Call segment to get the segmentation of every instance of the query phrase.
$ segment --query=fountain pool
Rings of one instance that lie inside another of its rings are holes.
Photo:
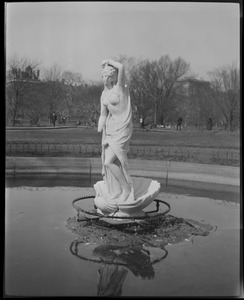
[[[94,190],[91,185],[81,186],[80,182],[73,183],[63,179],[55,182],[46,176],[42,181],[36,177],[30,177],[25,181],[20,177],[13,180],[6,186],[5,215],[5,268],[4,272],[5,294],[13,296],[92,296],[103,295],[144,296],[238,296],[240,292],[240,204],[236,193],[227,191],[228,197],[223,197],[223,192],[214,190],[212,199],[207,188],[192,189],[189,185],[183,194],[184,184],[174,194],[173,190],[161,191],[158,198],[167,201],[171,207],[170,214],[182,218],[186,218],[210,224],[214,229],[206,236],[190,236],[180,243],[168,244],[162,249],[147,246],[131,248],[121,247],[102,247],[93,243],[81,243],[78,236],[66,228],[67,219],[77,214],[71,204],[72,200],[86,194],[90,195]]]

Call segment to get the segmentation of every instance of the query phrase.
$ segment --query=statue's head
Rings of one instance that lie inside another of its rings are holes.
[[[105,65],[102,71],[102,77],[104,84],[108,84],[109,83],[113,85],[115,85],[117,82],[117,75],[118,77],[117,69],[109,65]]]

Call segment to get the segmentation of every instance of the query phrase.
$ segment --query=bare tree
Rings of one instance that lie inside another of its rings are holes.
[[[122,65],[123,64],[125,72],[125,82],[128,86],[129,88],[132,80],[132,78],[131,78],[134,67],[138,64],[138,62],[135,57],[130,57],[126,55],[120,55],[116,58],[114,58],[115,61],[119,61]]]
[[[26,93],[24,97],[24,103],[23,108],[24,106],[25,115],[30,119],[30,123],[36,125],[37,125],[41,117],[44,117],[46,114],[45,101],[47,97],[47,90],[45,85],[46,84],[41,82],[39,83],[29,83]]]
[[[240,101],[240,70],[233,64],[219,68],[212,72],[210,74],[212,78],[211,82],[213,94],[212,92],[213,99],[215,100],[215,109],[219,112],[223,119],[225,125],[225,129],[229,128],[230,130],[234,130],[234,127],[239,126]]]
[[[174,108],[174,98],[178,87],[177,82],[179,79],[186,75],[190,67],[191,66],[180,57],[172,61],[168,55],[161,57],[158,61],[154,60],[154,61],[145,60],[140,62],[133,69],[131,78],[132,82],[133,90],[137,90],[137,97],[135,93],[134,93],[133,97],[137,98],[137,104],[139,101],[142,108],[142,103],[145,103],[144,106],[146,110],[147,108],[146,102],[149,103],[154,112],[154,122],[156,125],[159,121],[162,125]]]
[[[92,122],[96,127],[100,113],[100,99],[103,87],[102,83],[99,85],[81,86],[80,93],[80,103],[78,111],[79,115],[85,120],[90,123]]]
[[[174,99],[177,92],[178,87],[177,82],[184,77],[187,76],[188,72],[190,69],[190,64],[188,63],[180,57],[172,61],[169,56],[165,55],[160,58],[158,62],[156,62],[157,82],[157,87],[155,87],[155,97],[158,105],[156,112],[158,112],[158,119],[156,115],[154,120],[158,120],[161,124],[166,120],[168,115],[175,109]]]
[[[7,60],[7,65],[6,88],[6,102],[7,112],[12,121],[12,125],[15,126],[16,119],[23,103],[24,96],[29,83],[32,80],[38,80],[39,74],[39,70],[37,70],[39,63],[34,61],[30,61],[30,60],[24,57],[18,57],[16,54]]]
[[[153,107],[154,103],[152,98],[149,95],[150,90],[149,89],[145,82],[146,82],[149,76],[150,68],[149,61],[142,61],[132,68],[130,75],[130,92],[132,104],[133,111],[137,118],[142,118],[142,126],[146,126],[147,124],[152,122],[154,111]]]
[[[62,71],[60,67],[56,64],[55,64],[49,68],[46,68],[44,71],[43,81],[46,83],[46,87],[48,91],[46,100],[47,104],[46,111],[48,116],[50,117],[51,113],[55,110],[56,110],[58,106],[63,99],[64,97],[63,93],[61,79],[62,81]]]
[[[72,115],[77,108],[78,104],[79,105],[78,101],[79,97],[78,89],[77,87],[84,84],[84,82],[81,74],[75,73],[69,71],[65,71],[62,75],[62,79],[64,96],[64,101],[61,109],[63,115],[64,113],[67,117],[69,123]]]

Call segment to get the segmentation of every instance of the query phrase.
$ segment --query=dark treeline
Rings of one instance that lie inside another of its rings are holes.
[[[175,125],[180,116],[183,121],[183,126],[194,126],[198,128],[206,128],[210,117],[213,125],[222,126],[226,129],[234,130],[240,127],[240,71],[235,65],[227,65],[210,72],[210,81],[199,80],[191,73],[190,64],[180,57],[173,60],[167,54],[155,61],[143,60],[137,60],[132,57],[121,56],[116,59],[125,65],[126,75],[126,83],[129,87],[133,108],[135,123],[141,119],[143,127],[149,124],[166,125]],[[24,58],[12,57],[7,63],[6,98],[6,123],[15,126],[18,119],[26,119],[36,125],[42,120],[49,120],[51,113],[55,111],[59,117],[64,117],[67,123],[73,124],[78,121],[82,124],[91,124],[96,126],[100,112],[100,98],[103,87],[102,81],[98,83],[88,83],[84,81],[81,74],[66,71],[62,72],[60,67],[56,64],[49,68],[44,70],[42,78],[40,81],[40,64]]]

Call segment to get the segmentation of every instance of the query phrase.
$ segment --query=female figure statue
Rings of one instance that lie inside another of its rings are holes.
[[[118,217],[125,216],[145,216],[143,209],[149,205],[160,191],[160,185],[157,181],[141,177],[130,177],[128,170],[128,162],[127,155],[129,148],[129,144],[133,129],[132,120],[132,111],[130,97],[128,88],[125,84],[125,77],[123,65],[110,59],[102,61],[102,77],[104,84],[104,89],[101,96],[101,112],[98,124],[98,131],[102,133],[102,170],[103,180],[96,183],[94,187],[96,194],[94,201],[95,206],[100,214],[107,214]]]
[[[122,64],[109,59],[102,62],[102,77],[104,85],[104,89],[101,96],[101,112],[98,124],[98,132],[102,132],[102,175],[104,176],[104,180],[106,191],[106,197],[109,201],[113,200],[117,203],[123,203],[128,199],[130,195],[133,197],[133,190],[132,181],[127,170],[127,153],[129,149],[129,143],[132,133],[133,126],[132,123],[132,114],[129,91],[124,81],[124,68]]]

